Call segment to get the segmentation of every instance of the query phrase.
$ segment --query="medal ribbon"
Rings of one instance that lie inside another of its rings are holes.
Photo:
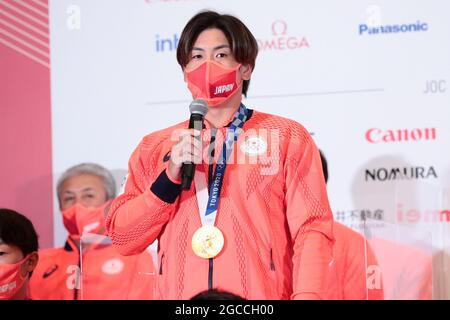
[[[197,171],[194,176],[196,188],[196,194],[199,207],[202,225],[214,225],[216,219],[220,198],[220,194],[222,187],[227,163],[232,152],[233,146],[238,139],[239,135],[244,124],[247,119],[248,112],[246,107],[241,103],[227,132],[226,138],[223,144],[222,150],[215,168],[209,192],[209,197],[206,193],[207,191],[205,174],[201,171]],[[204,200],[208,198],[207,202]]]

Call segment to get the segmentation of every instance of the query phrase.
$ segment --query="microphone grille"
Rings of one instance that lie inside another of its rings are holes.
[[[208,107],[205,101],[200,99],[196,99],[192,101],[189,107],[191,115],[192,114],[199,114],[203,116],[205,116],[208,111]]]

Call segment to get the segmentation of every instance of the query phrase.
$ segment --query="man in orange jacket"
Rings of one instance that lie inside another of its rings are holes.
[[[154,288],[154,273],[153,261],[150,253],[146,251],[139,255],[131,257],[124,257],[120,255],[105,234],[105,209],[115,195],[115,182],[110,172],[97,164],[85,163],[73,167],[67,170],[58,181],[57,192],[64,224],[69,234],[64,247],[43,250],[39,252],[39,262],[30,281],[30,291],[32,299],[72,300],[83,299],[152,299]]]
[[[328,282],[326,298],[332,300],[383,300],[383,289],[380,283],[379,287],[367,284],[368,271],[372,267],[378,265],[374,252],[365,237],[338,221],[334,221],[333,227],[335,242],[333,248],[333,262],[331,266],[330,278]],[[327,161],[321,150],[319,150],[325,180],[326,184],[328,180],[328,166]]]
[[[319,299],[324,297],[328,270],[332,254],[332,216],[327,197],[318,150],[306,129],[295,121],[247,109],[242,103],[242,94],[246,95],[257,54],[257,42],[245,25],[235,17],[208,11],[194,16],[184,28],[178,45],[177,58],[194,99],[202,99],[208,106],[204,131],[186,130],[189,123],[185,122],[145,136],[130,158],[128,177],[123,194],[113,201],[107,219],[107,226],[110,237],[122,255],[140,254],[153,240],[158,239],[158,262],[155,297],[162,299],[188,299],[209,288],[232,293],[246,299]],[[186,162],[198,163],[192,188],[182,191],[182,164]],[[202,154],[203,144],[197,138],[211,143]]]

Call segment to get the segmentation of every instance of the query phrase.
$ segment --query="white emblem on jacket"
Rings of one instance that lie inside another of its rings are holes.
[[[110,275],[117,274],[123,271],[124,267],[124,264],[122,260],[115,258],[113,259],[107,260],[102,266],[102,272]]]
[[[245,140],[240,146],[241,151],[245,153],[253,156],[265,154],[267,150],[267,142],[262,138],[258,136],[249,136],[251,137],[246,137]]]

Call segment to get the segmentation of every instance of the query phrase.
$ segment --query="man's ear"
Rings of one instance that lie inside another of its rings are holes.
[[[26,267],[27,273],[29,273],[33,271],[37,265],[39,258],[38,253],[36,252],[34,252],[30,254],[28,259],[26,262]]]
[[[252,68],[249,64],[245,64],[247,65],[243,65],[240,67],[242,74],[242,79],[245,80],[250,80],[253,69]]]
[[[39,257],[37,252],[34,252],[29,254],[27,260],[21,265],[20,272],[22,276],[22,277],[26,277],[32,273],[38,263]]]

